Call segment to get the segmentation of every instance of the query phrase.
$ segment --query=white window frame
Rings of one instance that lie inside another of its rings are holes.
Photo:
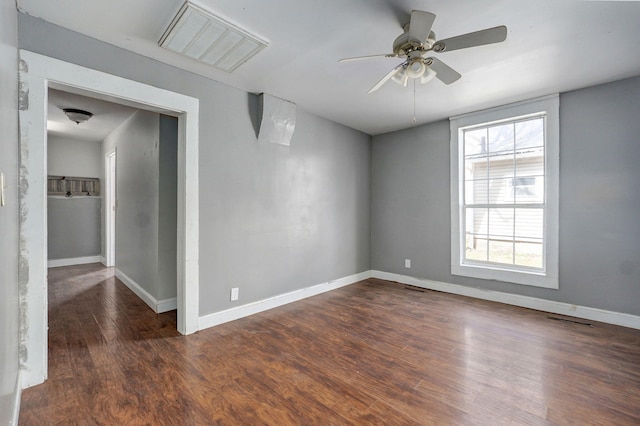
[[[451,274],[461,276],[555,289],[559,288],[558,278],[559,224],[559,96],[556,94],[540,98],[458,116],[450,118],[451,139],[450,144],[451,179]],[[508,268],[493,264],[481,265],[464,263],[464,242],[462,238],[464,225],[461,220],[464,203],[463,176],[464,168],[463,147],[463,130],[470,127],[483,125],[545,112],[545,154],[544,245],[543,251],[544,257],[542,270],[532,271],[525,268],[519,269],[509,264]]]

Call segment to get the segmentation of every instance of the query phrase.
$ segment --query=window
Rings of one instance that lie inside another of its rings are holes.
[[[451,119],[452,268],[452,274],[558,289],[557,269],[558,259],[558,175],[559,160],[558,125],[559,101],[557,95],[457,117]]]

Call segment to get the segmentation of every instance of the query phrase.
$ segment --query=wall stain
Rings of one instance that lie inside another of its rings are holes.
[[[19,77],[18,107],[20,111],[25,111],[29,109],[29,88],[27,82],[20,78]],[[28,64],[24,60],[20,60],[19,66],[20,76],[21,77],[24,73],[28,73]]]
[[[19,238],[18,269],[19,307],[19,342],[20,340],[19,355],[20,365],[24,367],[28,359],[28,351],[27,347],[29,332],[28,304],[29,282],[29,251],[27,247],[27,240],[25,234],[26,219],[29,213],[29,209],[26,200],[29,188],[29,171],[26,165],[29,159],[28,138],[29,140],[28,127],[21,128],[20,141],[20,156],[18,193],[19,205]]]

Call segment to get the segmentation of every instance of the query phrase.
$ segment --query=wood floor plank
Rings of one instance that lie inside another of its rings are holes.
[[[370,424],[374,425],[457,424],[489,425],[506,424],[545,425],[567,424],[640,425],[640,331],[593,322],[567,322],[565,317],[372,279],[187,336],[177,333],[175,311],[157,315],[112,275],[114,270],[95,265],[80,265],[49,270],[49,381],[23,392],[20,419],[22,425],[61,424],[104,425],[168,424],[201,425],[213,424],[326,425]]]

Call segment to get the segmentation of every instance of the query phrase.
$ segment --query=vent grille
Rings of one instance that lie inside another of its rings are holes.
[[[266,47],[267,43],[222,19],[189,2],[185,2],[159,41],[160,46],[230,73]]]

